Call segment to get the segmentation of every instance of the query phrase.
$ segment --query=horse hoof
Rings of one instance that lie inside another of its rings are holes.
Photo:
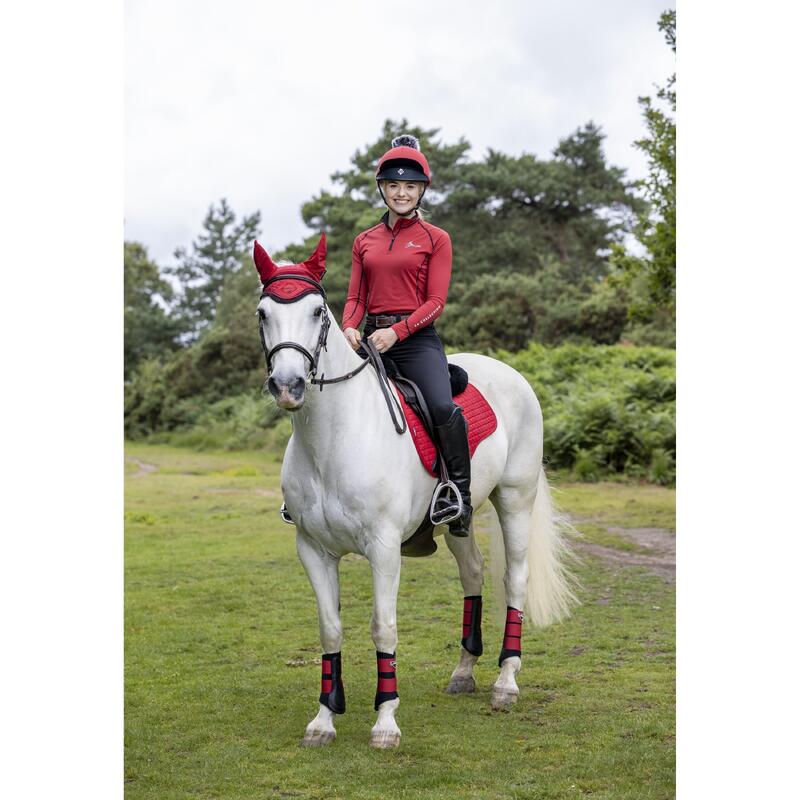
[[[466,677],[452,677],[446,689],[446,692],[455,694],[460,693],[471,693],[475,691],[476,687],[475,680],[472,676]]]
[[[336,731],[315,731],[306,734],[300,744],[303,747],[318,747],[327,745],[333,742],[336,737]]]
[[[491,698],[491,707],[493,711],[502,710],[517,702],[518,696],[518,692],[512,692],[501,690],[493,690]]]
[[[370,741],[370,747],[378,749],[388,749],[398,747],[400,743],[401,734],[398,732],[384,731],[386,732],[372,733]]]

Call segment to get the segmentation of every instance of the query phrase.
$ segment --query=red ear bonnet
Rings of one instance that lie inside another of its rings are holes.
[[[317,281],[321,282],[323,276],[326,270],[325,264],[326,250],[326,241],[325,234],[323,233],[317,246],[311,257],[304,262],[302,266],[306,267]]]
[[[321,283],[326,270],[325,264],[326,250],[326,238],[323,232],[314,252],[310,258],[300,264],[276,266],[264,248],[255,240],[253,258],[261,280],[265,284],[272,278],[284,274],[303,275]],[[272,283],[263,290],[265,294],[280,302],[290,302],[298,299],[308,293],[317,291],[313,285],[301,280],[283,279]]]
[[[255,265],[261,279],[263,284],[277,273],[277,268],[266,251],[256,239],[254,246],[254,252],[253,256]]]

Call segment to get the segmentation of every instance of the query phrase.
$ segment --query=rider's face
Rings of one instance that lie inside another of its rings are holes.
[[[415,208],[419,200],[422,191],[423,183],[418,181],[400,181],[388,180],[382,182],[382,186],[388,207],[395,213],[400,216],[411,213]]]

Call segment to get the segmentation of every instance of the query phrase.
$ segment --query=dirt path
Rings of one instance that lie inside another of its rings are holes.
[[[676,566],[676,541],[674,532],[660,528],[632,528],[606,527],[609,532],[647,550],[647,553],[636,553],[595,544],[578,538],[573,540],[576,549],[598,558],[608,563],[645,568],[650,572],[672,582],[675,578]],[[587,520],[572,518],[572,522],[580,531],[580,523]]]
[[[127,477],[135,478],[156,472],[158,468],[156,465],[150,464],[133,457],[126,457],[125,460],[136,465],[139,471],[131,474]]]

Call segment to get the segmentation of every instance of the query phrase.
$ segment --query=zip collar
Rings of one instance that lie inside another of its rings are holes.
[[[411,218],[399,217],[395,224],[394,228],[390,228],[388,223],[389,211],[387,210],[381,218],[381,222],[389,229],[394,236],[398,231],[416,224],[420,219],[419,214],[415,212],[415,216]]]

